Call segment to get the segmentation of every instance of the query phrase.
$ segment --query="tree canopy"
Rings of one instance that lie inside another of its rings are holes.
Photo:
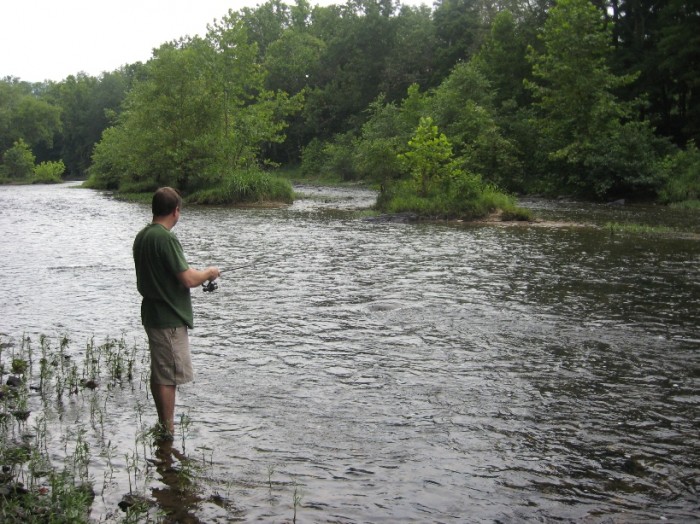
[[[12,77],[0,80],[0,158],[25,143],[36,163],[63,161],[66,176],[82,178],[89,174],[95,187],[144,190],[167,182],[193,192],[216,184],[235,171],[279,165],[300,166],[303,172],[386,183],[411,177],[400,156],[411,152],[409,143],[427,117],[450,144],[457,168],[508,191],[566,194],[602,199],[625,195],[652,198],[686,193],[668,189],[676,181],[668,165],[694,165],[699,134],[700,13],[696,4],[687,0],[670,0],[661,4],[653,0],[501,0],[437,0],[432,6],[412,7],[390,0],[355,0],[330,6],[312,6],[308,0],[297,0],[291,5],[272,0],[257,6],[223,14],[204,35],[161,44],[148,62],[132,64],[96,78],[79,73],[60,82],[31,84]],[[685,185],[694,183],[690,167],[684,174]]]

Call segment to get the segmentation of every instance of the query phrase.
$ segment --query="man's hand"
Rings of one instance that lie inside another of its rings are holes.
[[[219,277],[221,273],[218,267],[210,266],[203,270],[198,270],[191,267],[184,271],[177,274],[177,278],[184,287],[189,288],[193,288],[198,287],[207,281],[212,281]]]

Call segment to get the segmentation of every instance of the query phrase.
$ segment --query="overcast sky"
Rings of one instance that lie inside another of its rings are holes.
[[[265,0],[0,0],[0,79],[10,75],[32,83],[48,80],[60,81],[72,74],[83,72],[93,76],[112,71],[124,65],[150,59],[152,50],[163,43],[185,36],[205,35],[207,24],[225,16],[231,8],[234,12],[244,7],[254,8]],[[432,5],[432,0],[402,0],[401,5]],[[342,4],[345,0],[309,0],[312,5]],[[294,0],[284,2],[293,6]]]

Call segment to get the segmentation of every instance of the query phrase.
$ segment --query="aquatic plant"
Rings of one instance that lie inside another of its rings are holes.
[[[192,420],[188,413],[182,413],[180,416],[180,422],[179,426],[181,435],[183,452],[185,451],[186,445],[186,440]]]
[[[27,371],[28,367],[28,362],[20,358],[16,358],[12,360],[11,368],[11,372],[18,375],[23,374]]]
[[[270,495],[272,492],[272,477],[275,471],[275,465],[273,464],[268,464],[267,469],[268,477],[267,475],[269,488],[270,490]]]
[[[292,522],[296,524],[297,514],[297,509],[301,504],[302,498],[302,493],[299,487],[295,481],[294,485],[293,496],[293,515]]]
[[[672,228],[664,226],[654,226],[642,224],[629,223],[607,222],[604,227],[609,231],[611,235],[618,233],[619,234],[623,233],[636,234],[662,234],[675,232]]]
[[[138,456],[135,451],[132,451],[124,453],[125,462],[126,462],[127,475],[129,483],[129,494],[133,493],[134,490],[137,483],[137,474],[139,470],[138,461]],[[132,485],[131,477],[133,472],[134,479],[134,484]]]
[[[97,395],[90,396],[90,423],[88,427],[81,423],[67,425],[62,436],[64,460],[63,465],[53,463],[51,458],[56,452],[49,449],[54,439],[49,438],[47,417],[55,410],[62,413],[64,395],[78,396],[82,386],[90,391],[81,375],[80,368],[69,352],[69,338],[63,335],[54,349],[48,337],[39,337],[40,356],[37,374],[33,374],[33,348],[31,339],[23,334],[18,348],[14,347],[9,357],[12,371],[16,375],[2,391],[0,418],[0,465],[4,469],[0,483],[0,519],[4,522],[46,522],[48,517],[53,522],[87,522],[90,506],[94,498],[90,470],[93,458],[91,441],[97,440],[108,463],[103,490],[113,477],[114,467],[112,460],[115,450],[110,441],[105,445],[104,415],[109,400],[105,395],[104,404]],[[127,346],[121,341],[108,340],[103,346],[97,346],[91,341],[85,354],[87,358],[83,366],[83,374],[97,381],[100,377],[100,361],[115,363],[109,368],[115,378],[120,375],[113,370],[128,369],[134,357],[123,349]],[[30,406],[38,401],[38,412],[29,433],[25,428],[32,420]],[[0,352],[0,366],[5,367],[4,355]],[[137,463],[143,460],[141,454],[134,454]],[[30,394],[31,389],[38,393],[33,399]],[[33,386],[32,381],[37,381],[39,386]]]
[[[203,483],[211,481],[215,452],[210,448],[194,448],[201,459],[191,459],[185,453],[193,421],[189,413],[180,414],[178,429],[182,452],[178,451],[172,441],[160,442],[155,428],[148,426],[149,388],[148,353],[128,346],[123,339],[108,339],[102,344],[90,338],[82,352],[74,352],[67,337],[54,341],[42,336],[39,340],[40,360],[33,373],[30,357],[33,343],[29,337],[23,337],[20,346],[0,353],[0,365],[9,364],[14,357],[29,361],[26,374],[0,389],[0,467],[3,473],[0,479],[0,521],[4,523],[59,522],[84,523],[105,517],[111,519],[118,515],[121,523],[156,521],[166,512],[183,511],[178,505],[199,503]],[[112,436],[114,412],[122,408],[126,396],[134,409],[129,411],[129,429],[134,431],[133,445],[129,450]],[[178,495],[164,507],[159,507],[151,492],[155,474]],[[94,509],[95,500],[102,504],[113,498],[118,489],[124,489],[117,507]],[[239,511],[231,502],[216,493],[208,499],[228,511]],[[295,517],[301,502],[301,491],[296,487],[292,497]],[[274,466],[270,466],[267,481],[272,498]],[[94,381],[95,387],[88,387],[88,381]],[[131,380],[140,378],[140,384]]]

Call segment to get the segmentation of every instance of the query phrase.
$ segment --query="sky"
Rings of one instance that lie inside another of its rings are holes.
[[[152,50],[167,42],[186,36],[205,35],[208,24],[225,16],[230,8],[235,12],[245,7],[255,8],[266,0],[3,0],[0,4],[0,78],[11,76],[27,82],[58,81],[81,72],[94,76],[113,71],[124,65],[147,61],[151,56]],[[345,0],[309,0],[312,5],[342,4]],[[433,4],[428,0],[401,0],[402,5]],[[283,3],[293,5],[294,1],[290,0]]]

